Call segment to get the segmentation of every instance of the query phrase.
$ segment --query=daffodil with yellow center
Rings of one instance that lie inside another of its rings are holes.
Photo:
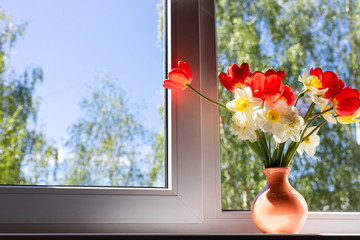
[[[285,119],[287,119],[286,121],[290,123],[286,124],[285,125],[285,130],[284,134],[280,134],[274,135],[274,138],[277,143],[281,143],[285,142],[290,138],[292,141],[297,142],[300,140],[300,134],[301,130],[303,130],[305,126],[304,124],[304,120],[298,113],[298,111],[296,107],[292,106],[291,107],[287,107],[283,113]]]
[[[278,110],[274,109],[271,110],[270,109],[267,113],[267,116],[266,116],[269,121],[274,122],[279,121],[280,119],[280,112]]]
[[[327,92],[328,88],[324,89],[319,89],[323,87],[321,80],[316,76],[308,76],[307,70],[306,67],[302,75],[298,77],[298,80],[304,84],[304,86],[305,90],[310,92],[310,96],[313,102],[319,105],[324,104],[325,100],[326,101],[323,97],[323,95]]]
[[[316,148],[320,143],[320,138],[317,134],[318,130],[315,131],[315,132],[310,135],[310,136],[303,140],[299,146],[298,145],[297,151],[299,155],[302,155],[304,151],[309,155],[312,156],[314,156],[316,152]],[[305,133],[305,136],[311,133],[316,127],[311,127],[307,129]]]
[[[310,78],[310,82],[306,83],[309,87],[310,86],[317,88],[317,89],[322,88],[322,83],[318,77],[316,76],[311,76]]]
[[[269,132],[273,134],[278,139],[282,139],[286,136],[284,136],[285,132],[285,125],[291,123],[290,119],[287,118],[285,114],[285,110],[288,108],[286,102],[282,100],[278,100],[275,104],[268,103],[270,102],[265,102],[264,107],[263,109],[260,109],[255,112],[254,117],[255,120],[261,130],[265,132]]]
[[[234,124],[231,125],[230,128],[238,138],[238,139],[243,140],[250,140],[248,141],[253,142],[257,141],[257,136],[255,132],[256,129],[257,131],[257,127],[254,121],[249,121],[246,117],[245,115],[240,112],[236,112],[232,118]]]
[[[257,110],[262,104],[262,100],[259,98],[255,98],[250,87],[245,87],[244,89],[236,88],[235,89],[235,99],[231,101],[226,104],[226,107],[234,112],[239,112],[245,116],[248,121],[253,121],[253,117],[252,115],[256,109]]]
[[[240,97],[240,98],[236,100],[235,105],[236,103],[236,110],[241,112],[246,111],[247,108],[248,110],[249,105],[249,101],[242,97]]]

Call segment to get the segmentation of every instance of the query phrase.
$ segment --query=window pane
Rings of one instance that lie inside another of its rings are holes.
[[[298,78],[304,69],[320,67],[325,71],[335,71],[347,86],[360,88],[360,61],[359,57],[360,45],[360,23],[359,19],[360,5],[358,1],[307,1],[303,0],[275,1],[217,0],[216,4],[218,56],[218,72],[225,72],[231,63],[249,62],[251,72],[260,71],[264,72],[268,69],[285,70],[284,84],[292,85],[296,91],[302,91],[303,87]],[[304,154],[300,156],[296,154],[291,164],[290,183],[306,198],[310,211],[360,211],[360,167],[359,125],[354,124],[346,125],[326,123],[320,130],[321,142],[314,157]],[[252,201],[265,185],[265,178],[262,172],[262,164],[244,142],[237,139],[229,128],[232,121],[230,115],[221,109],[220,133],[221,139],[222,190],[222,205],[224,210],[250,210]],[[233,94],[219,84],[219,102],[226,103],[233,99]],[[307,101],[302,106],[309,105]]]
[[[54,1],[40,0],[0,0],[1,56],[0,83],[1,97],[0,184],[11,185],[69,185],[92,186],[131,186],[162,187],[166,186],[165,175],[163,145],[163,125],[164,95],[162,84],[164,73],[164,52],[162,18],[163,4],[161,0],[118,1],[114,0],[58,0]]]

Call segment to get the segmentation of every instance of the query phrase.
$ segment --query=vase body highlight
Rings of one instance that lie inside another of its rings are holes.
[[[276,167],[272,168],[265,168],[263,171],[267,179],[267,184],[260,194],[255,199],[252,205],[251,214],[252,212],[252,217],[257,227],[264,233],[298,233],[303,226],[307,218],[308,210],[307,204],[303,196],[294,189],[288,182],[288,175],[291,169],[286,167]]]

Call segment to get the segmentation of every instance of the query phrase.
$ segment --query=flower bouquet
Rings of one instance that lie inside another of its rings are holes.
[[[317,134],[321,126],[329,122],[333,124],[339,123],[344,124],[360,122],[360,95],[358,90],[351,87],[346,87],[343,81],[332,71],[323,72],[321,68],[311,68],[310,72],[306,69],[298,79],[304,86],[304,90],[296,95],[291,87],[283,84],[284,71],[277,71],[270,69],[264,73],[257,71],[251,73],[248,63],[243,63],[239,66],[235,64],[230,65],[226,73],[219,73],[219,80],[224,87],[235,95],[233,100],[224,105],[210,99],[200,93],[191,86],[192,74],[189,66],[186,62],[178,61],[178,68],[172,69],[163,85],[167,89],[180,92],[189,88],[201,97],[214,104],[225,109],[231,113],[233,122],[230,128],[239,140],[243,140],[252,149],[264,166],[264,172],[267,178],[267,185],[254,201],[252,208],[252,216],[257,227],[264,232],[284,232],[291,233],[298,232],[305,222],[307,215],[307,205],[303,197],[287,183],[287,176],[290,171],[288,167],[296,152],[302,156],[304,152],[313,157],[316,152],[316,148],[320,143],[320,138]],[[300,99],[309,96],[312,102],[304,115],[300,115],[297,106]],[[315,124],[315,119],[324,118],[320,123]]]

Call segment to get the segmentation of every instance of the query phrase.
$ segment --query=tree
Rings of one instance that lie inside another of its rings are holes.
[[[155,141],[151,144],[151,151],[149,155],[148,154],[148,159],[152,159],[151,170],[149,174],[149,181],[148,185],[151,186],[157,186],[156,182],[159,181],[163,187],[165,183],[165,169],[164,148],[164,143],[165,145],[164,138],[164,130],[163,128],[160,132],[152,134],[154,135],[154,137]],[[160,108],[159,106],[159,112],[161,116],[162,120],[164,120],[164,109],[162,105]]]
[[[348,84],[359,88],[360,82],[358,78],[360,61],[359,56],[359,37],[360,27],[359,20],[360,4],[355,1],[315,1],[293,0],[288,1],[260,0],[256,1],[242,0],[233,1],[227,0],[218,0],[216,4],[216,13],[218,45],[218,72],[226,71],[227,66],[232,63],[248,62],[254,72],[256,70],[263,71],[270,67],[286,71],[286,83],[301,90],[297,77],[302,71],[304,67],[319,66],[326,70],[335,71]],[[350,126],[333,125],[327,124],[321,131],[321,144],[315,157],[311,157],[304,155],[294,157],[292,165],[291,182],[304,196],[308,200],[309,209],[315,211],[348,211],[360,209],[360,187],[359,164],[358,160],[360,156],[359,146],[354,139],[354,128]],[[250,209],[252,201],[264,184],[260,163],[246,145],[237,140],[228,129],[232,117],[221,110],[220,128],[221,144],[222,181],[223,209]],[[219,102],[226,103],[233,97],[220,85]]]
[[[148,186],[149,178],[148,176],[149,162],[145,160],[145,152],[149,152],[149,147],[152,134],[141,124],[140,111],[142,109],[135,105],[131,105],[126,98],[123,90],[119,87],[117,83],[107,76],[103,76],[91,87],[91,97],[82,101],[80,106],[84,114],[78,121],[79,122],[70,127],[70,139],[66,145],[71,150],[69,159],[66,160],[65,173],[65,184],[70,185],[119,186]]]
[[[12,184],[16,185],[29,184],[47,184],[51,173],[49,163],[57,160],[57,150],[47,143],[45,135],[40,131],[38,131],[36,123],[37,119],[38,104],[34,96],[37,84],[43,80],[42,68],[36,68],[25,71],[23,75],[18,75],[9,68],[9,55],[18,37],[22,36],[25,31],[26,23],[14,24],[10,17],[1,12],[0,13],[1,30],[0,37],[0,184]]]

